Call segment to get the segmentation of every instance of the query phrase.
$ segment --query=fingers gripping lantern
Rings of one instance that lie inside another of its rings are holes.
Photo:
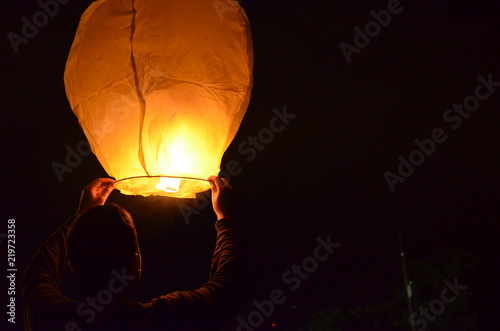
[[[194,197],[195,193],[210,189],[209,182],[201,180],[218,174],[223,153],[235,136],[249,103],[252,84],[253,50],[248,19],[242,7],[234,0],[100,0],[92,3],[83,15],[67,60],[64,79],[69,102],[83,129],[93,152],[109,175],[117,179],[117,187],[123,194],[142,195],[159,195],[179,197]]]

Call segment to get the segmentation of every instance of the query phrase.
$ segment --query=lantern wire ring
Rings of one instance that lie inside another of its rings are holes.
[[[158,175],[154,175],[152,176],[136,176],[124,178],[120,179],[115,181],[115,183],[119,183],[118,182],[132,179],[145,178],[172,178],[184,180],[194,180],[210,182],[208,181],[210,180],[206,179],[191,177],[174,176]]]

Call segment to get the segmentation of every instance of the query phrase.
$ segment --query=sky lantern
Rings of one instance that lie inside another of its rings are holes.
[[[64,78],[67,96],[94,153],[108,174],[117,180],[116,188],[126,195],[160,195],[186,198],[211,188],[206,178],[218,174],[223,153],[234,138],[249,103],[252,84],[253,50],[248,17],[236,0],[100,0],[92,3],[82,16],[67,60]]]

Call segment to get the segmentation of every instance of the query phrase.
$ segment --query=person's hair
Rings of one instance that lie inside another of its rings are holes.
[[[131,216],[126,210],[114,203],[92,208],[76,218],[69,232],[67,242],[68,257],[75,273],[79,275],[82,283],[78,285],[87,290],[100,288],[107,285],[113,276],[111,272],[114,268],[119,274],[123,267],[129,266],[137,254],[138,241],[136,229]]]

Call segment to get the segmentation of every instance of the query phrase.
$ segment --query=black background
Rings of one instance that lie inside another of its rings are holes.
[[[268,299],[272,289],[282,289],[287,298],[258,329],[295,330],[306,324],[314,311],[338,308],[344,310],[358,306],[374,305],[393,299],[393,291],[403,289],[397,232],[402,232],[409,263],[455,252],[479,259],[471,274],[448,274],[450,282],[456,276],[460,284],[468,285],[470,303],[464,313],[478,315],[478,322],[469,329],[493,330],[499,311],[498,263],[499,189],[499,87],[455,130],[443,120],[443,112],[474,92],[480,75],[500,81],[498,44],[500,8],[498,1],[401,1],[402,10],[348,64],[339,46],[342,41],[352,45],[356,26],[362,28],[373,19],[369,11],[386,9],[388,1],[245,0],[242,4],[251,22],[255,50],[254,85],[251,103],[236,137],[224,156],[222,169],[229,160],[239,161],[243,171],[230,179],[239,192],[240,213],[250,258],[251,292],[241,316],[256,310],[251,301]],[[23,15],[30,19],[40,8],[34,0],[2,1],[1,114],[1,201],[2,233],[6,233],[8,218],[16,219],[17,285],[26,263],[40,245],[77,207],[81,188],[95,178],[107,176],[93,155],[86,156],[60,183],[51,165],[54,161],[64,163],[68,147],[75,148],[85,138],[65,96],[63,77],[65,62],[80,16],[91,1],[73,1],[60,6],[58,14],[15,54],[7,38],[8,31],[20,34]],[[108,201],[116,202],[128,209],[136,219],[144,261],[143,281],[136,298],[144,302],[170,291],[197,287],[206,279],[214,242],[213,211],[209,207],[190,217],[187,225],[177,206],[185,200],[132,197],[113,192]],[[433,129],[442,127],[448,138],[392,193],[384,177],[385,170],[397,173],[398,155],[406,157],[417,148],[413,140],[429,138]],[[293,291],[281,279],[284,272],[313,254],[317,237],[327,238],[342,245]],[[250,162],[238,150],[238,145],[268,126],[274,109],[283,110],[297,116]],[[5,238],[1,238],[1,268],[6,270],[7,247]],[[19,304],[15,327],[9,324],[8,329],[23,329]],[[6,286],[0,290],[3,308],[7,303]],[[446,309],[438,319],[451,318]],[[401,318],[407,320],[407,312],[403,306]],[[430,277],[434,270],[419,270]],[[443,277],[436,286],[443,289]],[[19,287],[15,298],[20,302]]]

